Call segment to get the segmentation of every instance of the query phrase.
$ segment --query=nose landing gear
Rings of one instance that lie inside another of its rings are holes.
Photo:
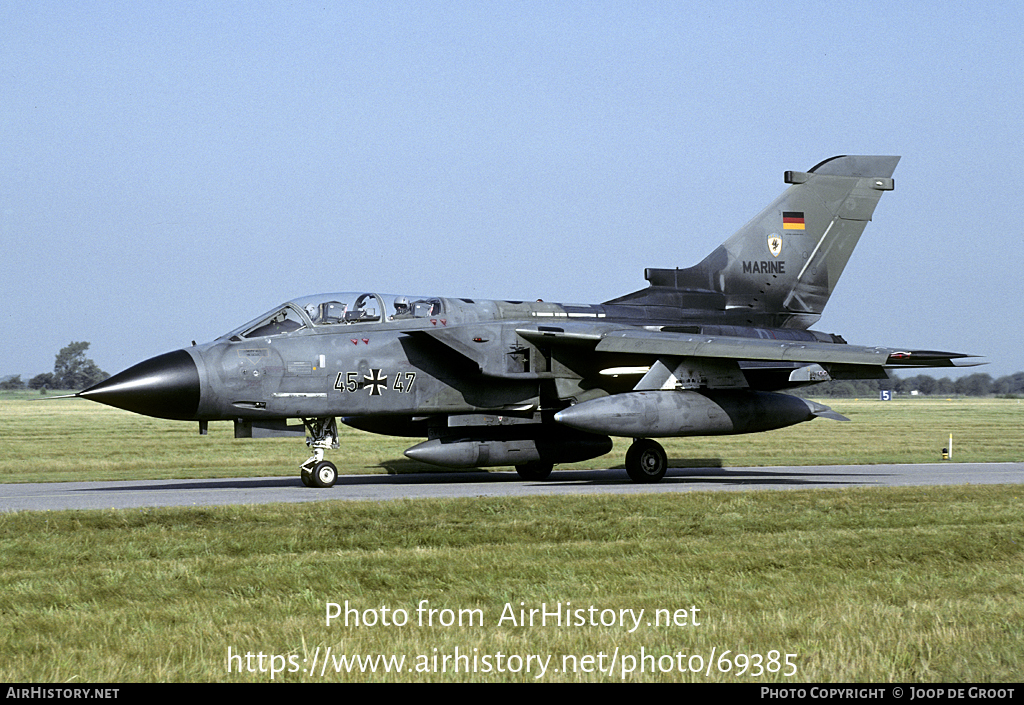
[[[339,449],[338,431],[335,417],[324,417],[315,419],[302,419],[309,434],[306,440],[306,444],[313,449],[313,453],[300,467],[301,478],[303,485],[307,487],[328,488],[334,485],[338,476],[337,468],[333,463],[323,460],[325,449]]]

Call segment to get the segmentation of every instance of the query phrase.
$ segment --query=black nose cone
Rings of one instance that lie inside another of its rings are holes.
[[[200,399],[200,379],[198,369],[191,355],[186,350],[179,350],[149,359],[117,374],[81,392],[77,396],[152,417],[179,420],[195,420]]]

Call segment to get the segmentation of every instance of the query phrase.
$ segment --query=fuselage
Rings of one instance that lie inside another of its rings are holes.
[[[588,331],[631,325],[655,330],[838,343],[832,335],[793,329],[774,329],[730,324],[725,316],[661,306],[617,304],[578,305],[543,302],[384,295],[372,293],[336,293],[305,297],[284,304],[213,341],[148,360],[83,393],[87,398],[153,416],[194,421],[235,420],[261,421],[336,416],[364,428],[402,435],[425,435],[423,421],[432,415],[489,414],[529,415],[558,410],[576,402],[629,390],[650,362],[604,354],[573,355],[571,350],[545,348],[544,330],[563,332],[583,323]],[[536,334],[524,337],[524,328]]]

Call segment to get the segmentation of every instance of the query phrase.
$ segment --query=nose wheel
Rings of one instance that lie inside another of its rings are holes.
[[[307,487],[328,488],[334,485],[338,476],[337,467],[332,463],[323,459],[325,450],[329,448],[334,449],[339,448],[337,425],[334,417],[315,419],[302,419],[310,435],[306,440],[306,445],[312,448],[313,453],[300,467],[300,476],[303,485]]]
[[[334,485],[337,479],[338,475],[337,467],[330,461],[322,461],[315,464],[311,470],[302,467],[301,472],[302,483],[307,487],[328,488]]]

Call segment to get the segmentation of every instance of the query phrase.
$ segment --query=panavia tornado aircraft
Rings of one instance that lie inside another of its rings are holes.
[[[197,421],[203,434],[209,421],[233,420],[236,437],[305,431],[313,454],[300,467],[304,485],[330,488],[337,479],[337,467],[323,458],[326,450],[339,447],[337,421],[378,434],[426,438],[404,452],[412,459],[447,467],[515,466],[522,478],[541,481],[559,464],[593,459],[612,450],[611,436],[635,438],[625,457],[626,471],[635,482],[656,482],[665,475],[669,460],[656,438],[751,433],[784,427],[821,417],[846,420],[826,406],[778,391],[833,379],[885,379],[889,368],[971,365],[962,354],[849,345],[841,337],[808,329],[820,315],[882,193],[894,189],[895,156],[837,156],[805,172],[785,171],[786,191],[700,263],[685,269],[646,269],[647,288],[595,305],[380,294],[373,292],[333,293],[292,300],[211,342],[157,356],[74,395],[158,418]]]

